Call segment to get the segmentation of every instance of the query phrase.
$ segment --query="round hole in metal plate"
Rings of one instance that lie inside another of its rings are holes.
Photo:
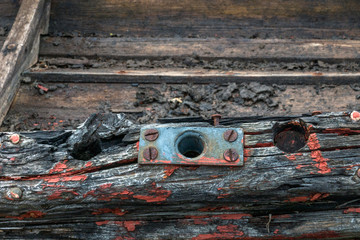
[[[179,138],[177,142],[177,149],[180,154],[188,158],[195,158],[199,156],[204,152],[205,148],[205,143],[201,134],[193,131],[190,131],[183,133]]]

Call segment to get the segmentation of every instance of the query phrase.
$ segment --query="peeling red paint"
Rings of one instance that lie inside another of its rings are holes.
[[[250,149],[244,148],[244,161],[245,163],[248,159],[248,157],[250,157],[252,153],[252,150]]]
[[[13,157],[9,159],[12,161],[15,161],[16,159],[17,158]]]
[[[100,226],[109,224],[110,221],[106,220],[107,221],[102,221],[96,222],[96,225]]]
[[[86,167],[90,167],[94,164],[90,161],[86,163],[85,166]]]
[[[136,225],[140,225],[141,223],[141,221],[124,221],[123,223],[125,228],[129,231],[132,232],[130,231],[135,231]]]
[[[53,195],[48,196],[48,200],[63,199],[69,200],[67,199],[69,199],[69,197],[65,197],[65,199],[63,196],[64,193],[70,193],[76,196],[80,195],[76,192],[72,190],[58,190],[56,191],[52,194]]]
[[[134,195],[133,198],[144,200],[147,202],[160,202],[164,201],[170,196],[172,192],[170,190],[166,190],[161,187],[156,187],[156,183],[152,183],[152,185],[153,189],[149,190],[149,193],[154,195]]]
[[[360,213],[360,208],[349,208],[343,211],[345,212],[342,212],[346,214],[349,213]]]
[[[67,169],[67,165],[65,163],[69,160],[65,160],[62,162],[60,162],[55,165],[49,172],[49,174],[62,172],[63,171],[66,169]]]
[[[285,155],[286,159],[287,158],[291,161],[295,161],[296,159],[296,155],[294,154],[288,154],[290,155]]]
[[[238,238],[244,235],[244,232],[238,230],[238,226],[236,225],[228,224],[230,225],[217,226],[217,231],[221,233],[216,233],[200,234],[196,237],[192,238],[194,240],[216,239],[231,239]]]
[[[331,194],[328,193],[316,193],[309,196],[300,196],[291,198],[288,200],[283,201],[285,202],[299,202],[314,201],[326,198],[327,197]]]
[[[274,234],[278,234],[279,230],[280,229],[275,229]]]
[[[99,189],[103,189],[102,190],[110,188],[112,185],[112,183],[107,183],[109,184],[104,184],[99,186]]]
[[[180,167],[178,166],[169,165],[164,167],[164,172],[165,176],[162,178],[166,178],[172,175],[174,172],[176,170]]]
[[[40,211],[30,211],[26,213],[19,216],[6,216],[6,218],[11,218],[20,220],[24,220],[26,218],[40,218],[44,216],[46,214]]]
[[[139,140],[136,144],[136,148],[138,152],[139,150]]]
[[[327,161],[329,161],[329,159],[324,158],[320,150],[317,150],[321,147],[318,139],[316,133],[311,133],[308,140],[308,146],[311,151],[311,158],[316,162],[315,167],[317,167],[319,169],[318,173],[323,174],[329,173],[332,171],[331,170],[328,166]]]
[[[107,208],[100,208],[102,209],[98,209],[91,213],[94,215],[99,215],[103,214],[110,213],[120,216],[122,216],[126,214],[128,212],[118,208],[113,209]]]

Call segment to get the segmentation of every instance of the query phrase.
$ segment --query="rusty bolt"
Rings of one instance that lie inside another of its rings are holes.
[[[21,199],[22,195],[22,191],[21,189],[17,187],[12,187],[14,188],[10,188],[6,193],[6,197],[11,200],[17,200]]]
[[[16,46],[15,44],[10,44],[8,45],[7,46],[8,51],[9,50],[13,50]]]
[[[229,149],[225,151],[224,154],[224,159],[229,162],[234,162],[238,160],[239,159],[239,155],[235,149]]]
[[[20,139],[20,136],[18,134],[14,134],[10,136],[10,141],[14,144],[15,144],[19,143]]]
[[[154,129],[149,129],[145,131],[144,136],[147,141],[154,141],[159,137],[159,133],[158,130]]]
[[[151,160],[155,160],[157,158],[158,154],[158,150],[154,147],[149,147],[147,148],[143,151],[143,155],[145,159],[149,161]]]
[[[238,139],[238,135],[237,131],[233,130],[234,129],[230,129],[226,131],[225,132],[223,135],[224,139],[229,142],[233,142],[236,141],[237,137]]]
[[[213,124],[214,126],[218,126],[219,124],[220,118],[221,120],[221,115],[219,114],[214,114],[210,117],[213,119]]]

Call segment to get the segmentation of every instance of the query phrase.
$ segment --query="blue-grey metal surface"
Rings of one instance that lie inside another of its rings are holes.
[[[141,129],[140,136],[138,162],[141,164],[168,164],[193,165],[241,166],[244,164],[243,147],[243,140],[244,134],[241,128],[200,127],[154,127],[148,126]],[[159,151],[155,160],[146,160],[143,154],[144,150],[149,147],[154,147]],[[228,149],[235,149],[239,156],[237,160],[233,162],[226,161],[224,158],[224,152]],[[154,141],[147,141],[144,136],[144,132],[148,129],[156,129],[159,133],[159,137]],[[237,139],[233,142],[229,142],[224,139],[223,134],[230,129],[235,130],[238,134]]]

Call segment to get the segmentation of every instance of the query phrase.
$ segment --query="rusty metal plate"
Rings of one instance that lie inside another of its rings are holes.
[[[244,149],[243,144],[243,130],[239,128],[200,127],[154,127],[148,126],[141,129],[140,136],[138,162],[140,164],[167,164],[190,165],[205,165],[228,166],[243,166],[244,162],[243,153]]]

